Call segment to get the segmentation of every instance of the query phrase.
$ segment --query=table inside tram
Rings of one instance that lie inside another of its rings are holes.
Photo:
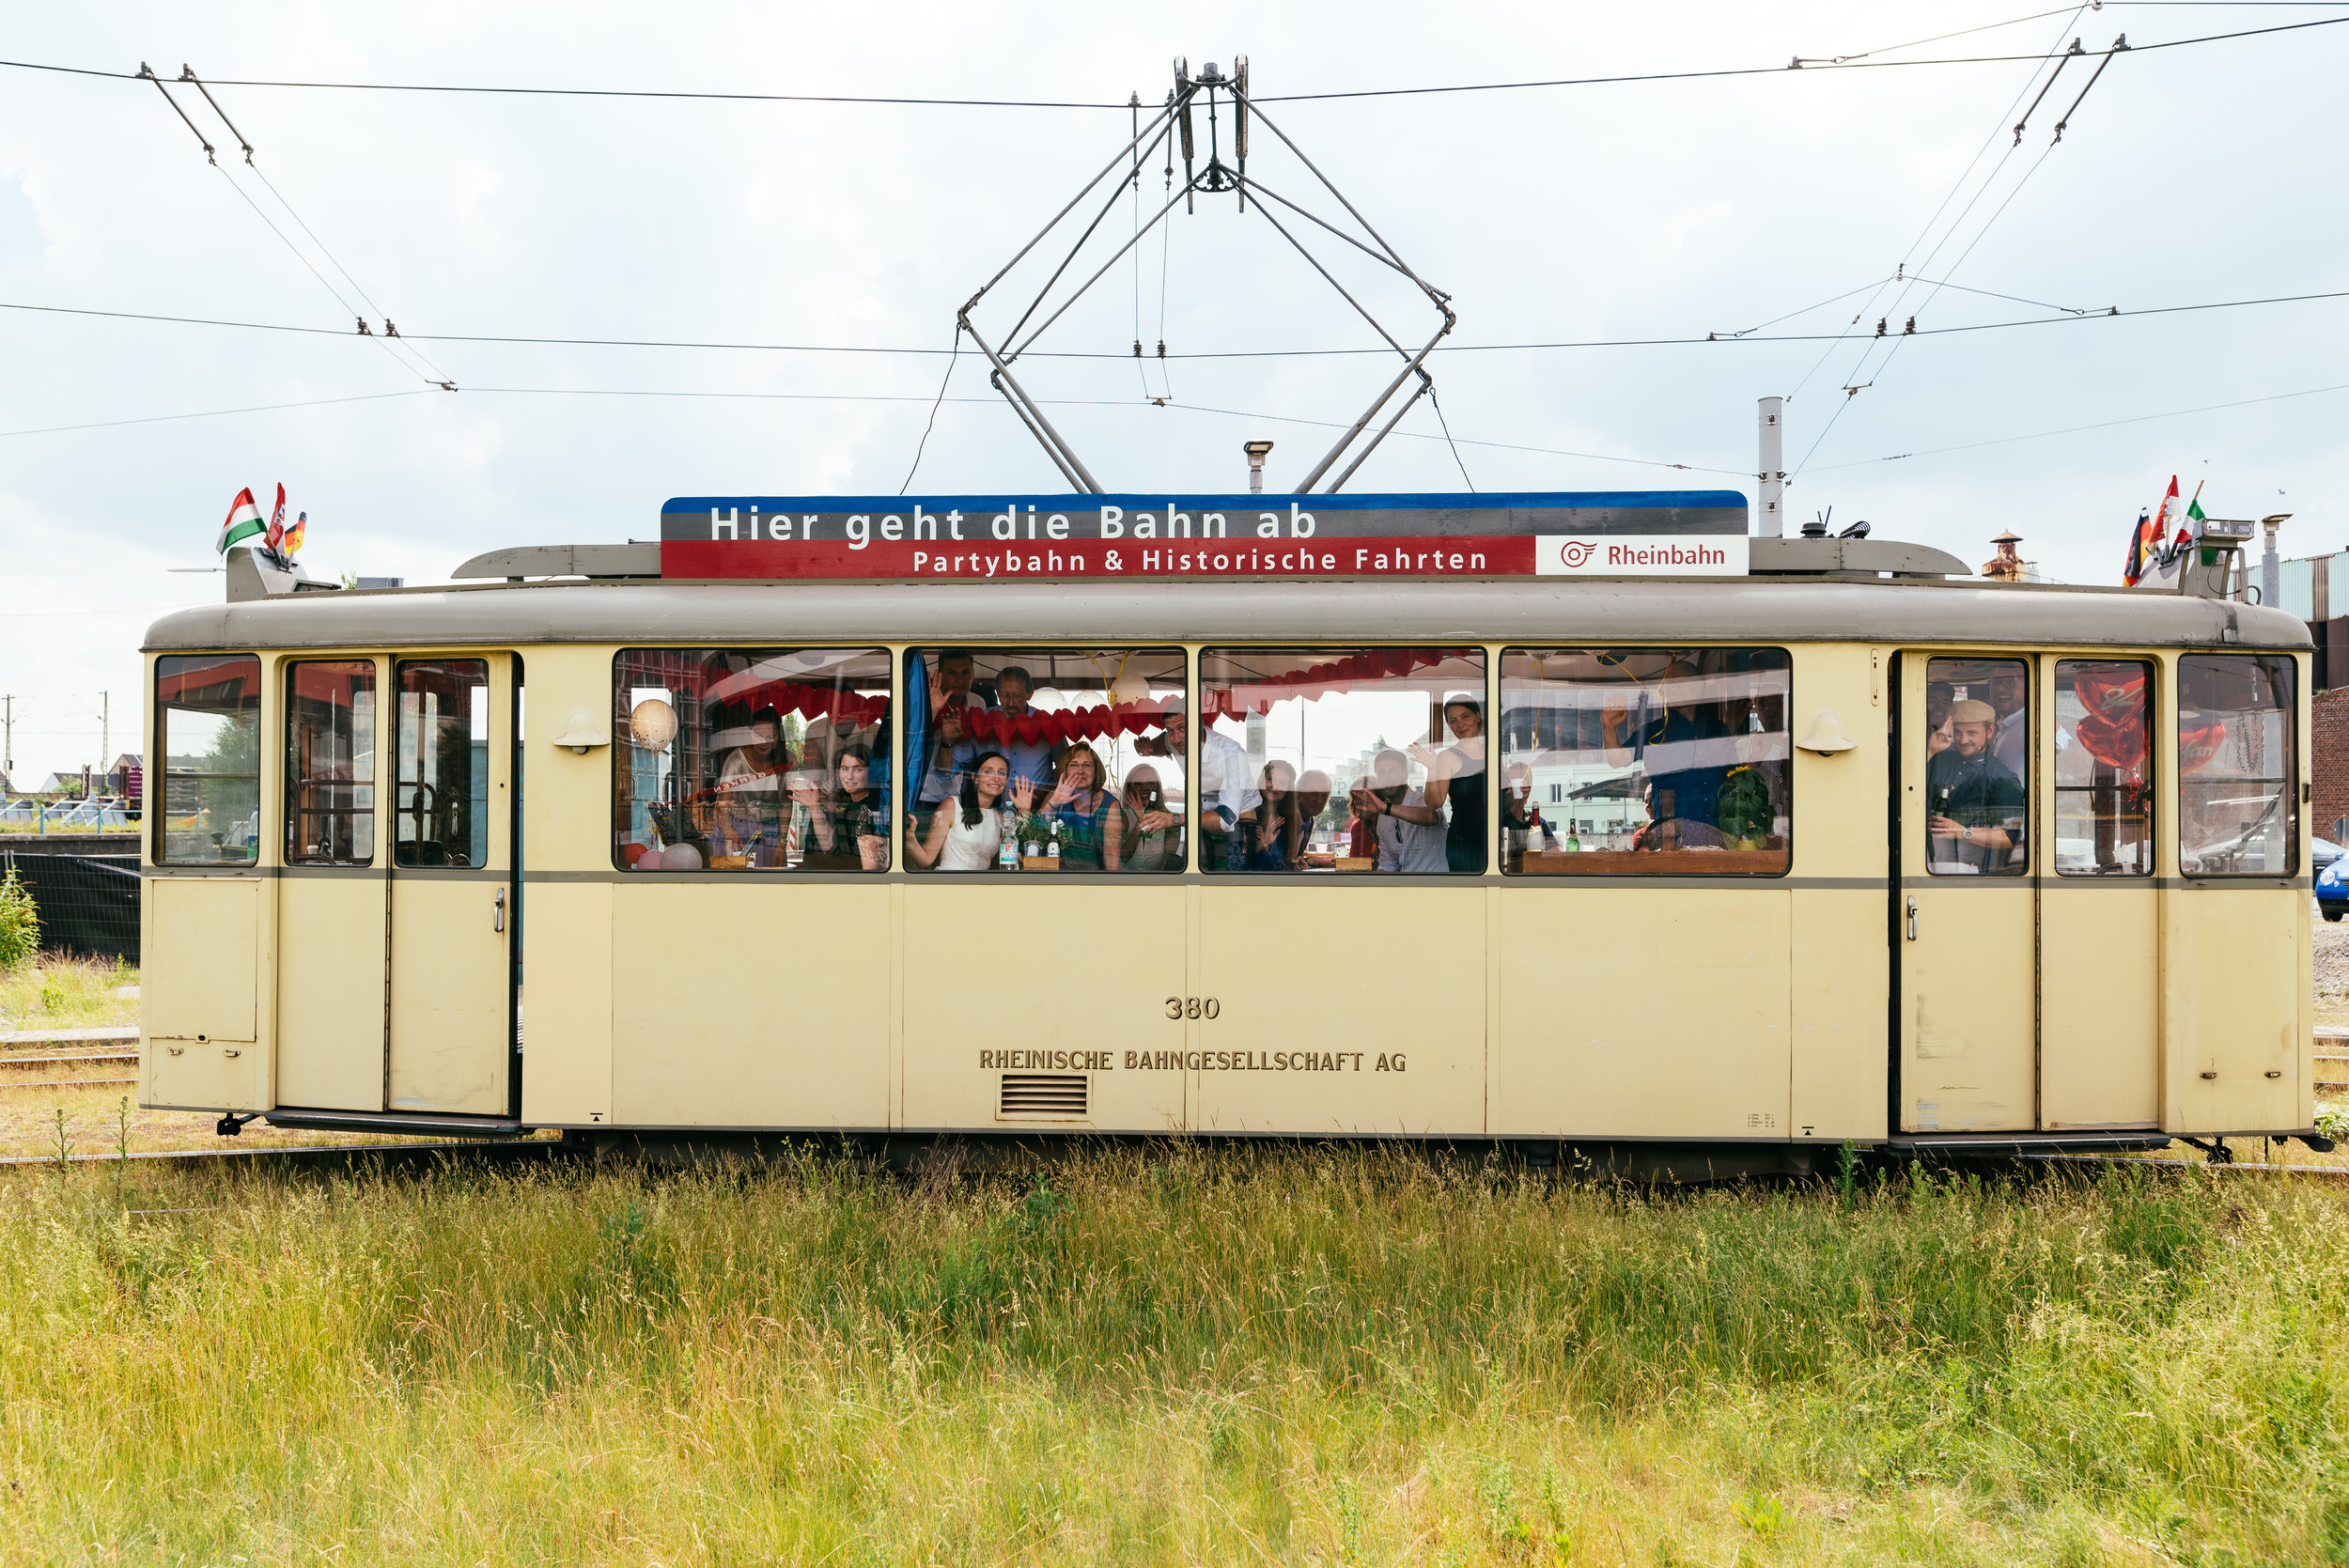
[[[1201,738],[1201,868],[1209,873],[1481,875],[1486,868],[1486,655],[1478,648],[1356,647],[1207,649],[1201,659],[1202,705],[1210,721]]]
[[[884,872],[889,869],[890,660],[886,648],[624,648],[614,662],[614,727],[626,743],[614,746],[614,858],[619,869],[640,872]]]
[[[1570,647],[1506,650],[1502,662],[1500,707],[1504,872],[1520,875],[1777,875],[1789,869],[1790,658],[1783,649],[1766,647]]]
[[[907,855],[913,871],[1179,873],[1189,863],[1184,763],[1186,735],[1184,655],[1180,648],[941,648],[910,651],[906,667],[908,773]]]

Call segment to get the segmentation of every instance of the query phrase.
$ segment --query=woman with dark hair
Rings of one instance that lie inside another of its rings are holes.
[[[805,779],[794,788],[790,840],[801,849],[803,870],[887,870],[888,846],[883,815],[887,806],[870,782],[870,751],[860,742],[842,747],[834,768],[835,787],[828,799]]]
[[[1458,744],[1439,753],[1424,742],[1412,747],[1411,755],[1426,768],[1425,803],[1440,812],[1449,808],[1446,834],[1447,865],[1452,872],[1482,873],[1486,865],[1486,811],[1482,701],[1472,696],[1456,693],[1446,698],[1442,708],[1443,718]]]
[[[1248,849],[1243,868],[1250,871],[1285,871],[1299,863],[1304,826],[1296,788],[1296,770],[1290,763],[1276,757],[1266,764],[1258,782],[1259,801],[1250,817],[1243,818],[1238,826],[1247,834]]]
[[[1108,788],[1099,757],[1090,745],[1081,741],[1070,745],[1058,760],[1054,787],[1040,810],[1060,837],[1060,867],[1065,870],[1119,870],[1123,837],[1118,804]]]
[[[1014,827],[1005,822],[1004,798],[1010,783],[1010,766],[1003,752],[986,751],[968,760],[957,800],[949,801],[935,813],[927,835],[910,844],[910,855],[916,866],[949,871],[979,871],[994,869],[1004,834]],[[1015,817],[1025,817],[1033,802],[1033,787],[1023,780],[1012,793]]]

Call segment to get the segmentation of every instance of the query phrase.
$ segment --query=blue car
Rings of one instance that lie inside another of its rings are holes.
[[[2344,886],[2341,880],[2345,868],[2349,868],[2349,860],[2336,856],[2317,874],[2314,889],[2320,913],[2326,922],[2339,922],[2349,913],[2349,886]]]

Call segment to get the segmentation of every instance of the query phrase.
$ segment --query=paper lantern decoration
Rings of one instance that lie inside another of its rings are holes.
[[[658,752],[667,749],[677,734],[678,722],[675,708],[666,700],[652,698],[637,703],[630,713],[630,732],[636,745],[644,750]]]

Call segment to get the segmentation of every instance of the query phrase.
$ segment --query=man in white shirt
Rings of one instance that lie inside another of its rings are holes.
[[[1256,810],[1262,800],[1246,750],[1237,742],[1209,727],[1200,737],[1200,775],[1194,806],[1202,837],[1201,869],[1236,869],[1244,836],[1234,831],[1238,820]],[[1164,711],[1166,729],[1155,747],[1136,746],[1141,753],[1165,755],[1179,762],[1183,756],[1189,732],[1189,716],[1182,706],[1171,706]]]
[[[1408,760],[1403,753],[1392,749],[1380,752],[1374,760],[1370,782],[1356,788],[1353,798],[1357,814],[1373,819],[1377,842],[1377,871],[1408,874],[1447,874],[1451,869],[1446,850],[1447,828],[1442,811],[1426,804],[1423,790],[1408,786]]]

